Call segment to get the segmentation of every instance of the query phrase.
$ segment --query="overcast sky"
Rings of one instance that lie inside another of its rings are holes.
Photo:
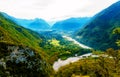
[[[119,0],[0,0],[0,11],[8,13],[8,14],[18,18],[25,18],[30,19],[28,18],[32,19],[37,17],[38,18],[42,18],[48,21],[51,20],[57,20],[70,17],[77,17],[92,16],[99,12],[103,9],[109,6]]]

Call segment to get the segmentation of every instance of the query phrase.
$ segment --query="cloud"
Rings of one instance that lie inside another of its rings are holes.
[[[0,0],[0,11],[2,11],[7,13],[13,16],[21,18],[33,18],[37,17],[42,18],[48,20],[54,19],[54,20],[62,18],[78,16],[80,17],[83,16],[92,16],[94,15],[103,9],[109,6],[113,3],[119,0]]]

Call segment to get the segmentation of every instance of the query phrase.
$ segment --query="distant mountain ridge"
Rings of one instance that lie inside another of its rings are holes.
[[[50,26],[45,20],[39,18],[31,19],[24,19],[16,18],[5,13],[2,13],[5,17],[13,21],[19,25],[20,25],[26,28],[37,31],[43,30],[47,30],[51,27]]]
[[[43,31],[50,30],[65,31],[69,31],[67,32],[71,31],[75,31],[78,30],[84,26],[84,24],[85,24],[92,18],[90,17],[78,17],[74,18],[74,17],[64,20],[58,21],[56,21],[56,23],[52,25],[52,27],[44,20],[39,18],[31,19],[24,19],[16,18],[7,14],[2,12],[3,15],[7,18],[13,21],[19,25],[32,30],[37,31]]]
[[[83,25],[87,23],[90,19],[90,17],[80,17],[78,18],[71,18],[64,20],[56,22],[52,27],[53,30],[64,31],[75,31],[81,28],[82,26],[83,28]]]
[[[116,43],[115,45],[116,37],[117,36],[112,35],[112,32],[114,28],[119,27],[120,27],[120,1],[119,1],[115,3],[109,7],[99,13],[94,16],[92,20],[88,23],[87,23],[85,27],[77,33],[77,34],[79,41],[87,45],[96,49],[101,49],[103,50],[111,47],[116,48]]]

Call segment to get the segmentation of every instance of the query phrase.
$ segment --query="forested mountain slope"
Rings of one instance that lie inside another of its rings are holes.
[[[109,7],[97,14],[92,18],[91,22],[90,22],[87,24],[86,25],[83,29],[78,32],[77,31],[77,36],[80,42],[81,42],[87,45],[96,49],[101,49],[103,50],[111,47],[116,48],[117,48],[115,43],[116,39],[119,39],[120,37],[116,36],[117,35],[112,35],[113,28],[114,30],[116,27],[120,27],[120,1],[116,2],[118,3],[115,3]]]

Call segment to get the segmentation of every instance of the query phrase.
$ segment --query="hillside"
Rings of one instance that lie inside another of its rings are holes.
[[[119,39],[120,37],[116,36],[117,35],[112,35],[113,28],[114,30],[116,27],[120,27],[120,7],[119,9],[120,5],[120,1],[118,1],[118,2],[112,5],[99,13],[95,15],[89,23],[83,28],[78,32],[77,33],[77,39],[81,42],[91,47],[96,49],[100,49],[104,50],[111,47],[116,48],[116,44],[115,43],[116,39]]]
[[[56,22],[52,27],[53,30],[62,31],[66,31],[67,32],[71,31],[75,31],[83,27],[84,24],[90,20],[90,17],[82,17],[84,18],[80,17],[82,18],[71,18],[64,20]]]
[[[8,19],[6,19],[0,12],[0,39],[1,37],[0,41],[3,41],[11,43],[17,44],[21,45],[19,44],[23,45],[21,44],[31,47],[35,48],[33,47],[40,48],[39,46],[39,42],[40,43],[42,39],[40,35],[39,34],[28,29],[22,28],[24,27],[19,26],[15,23]],[[33,41],[35,42],[32,42]]]
[[[19,26],[10,20],[5,18],[0,12],[0,76],[3,77],[9,77],[7,76],[16,77],[26,77],[30,76],[31,77],[40,76],[49,77],[53,71],[51,66],[48,62],[46,57],[45,56],[45,52],[42,52],[42,50],[40,46],[39,45],[42,41],[42,40],[41,36],[37,33]]]
[[[94,55],[95,54],[96,54],[100,57],[94,57],[96,56],[92,57],[93,56],[86,57],[82,57],[85,59],[80,59],[79,61],[72,63],[71,63],[60,68],[59,71],[58,70],[55,76],[56,77],[119,77],[120,75],[120,69],[119,65],[120,59],[119,61],[120,57],[120,56],[118,58],[119,53],[120,54],[120,50],[115,50],[111,48],[109,49],[104,53],[99,53],[99,51],[95,51]],[[110,58],[111,56],[115,58]],[[110,56],[105,56],[105,55],[109,55]]]

